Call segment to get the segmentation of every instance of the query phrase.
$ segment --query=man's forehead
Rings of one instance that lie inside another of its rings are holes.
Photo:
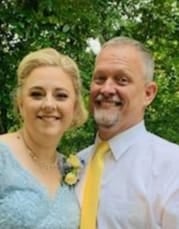
[[[95,66],[96,67],[102,63],[111,64],[117,64],[122,63],[126,61],[127,62],[129,61],[136,62],[136,60],[140,62],[141,60],[143,63],[143,59],[141,54],[137,48],[130,45],[122,45],[118,46],[111,46],[103,48],[97,57],[96,59]]]
[[[106,60],[110,61],[110,59],[114,61],[114,62],[117,61],[118,57],[122,58],[126,58],[134,56],[137,57],[137,56],[141,56],[141,54],[137,48],[131,45],[127,44],[123,45],[121,44],[119,45],[113,45],[105,47],[102,49],[96,58],[95,64],[102,60]]]

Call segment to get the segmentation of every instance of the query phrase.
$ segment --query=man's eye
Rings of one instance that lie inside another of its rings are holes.
[[[105,77],[101,76],[96,77],[94,78],[94,82],[97,84],[101,84],[105,81]]]
[[[124,86],[128,84],[129,83],[129,79],[126,77],[121,77],[117,79],[117,83]]]
[[[66,100],[68,97],[69,96],[65,93],[58,93],[54,96],[58,99],[56,100]]]

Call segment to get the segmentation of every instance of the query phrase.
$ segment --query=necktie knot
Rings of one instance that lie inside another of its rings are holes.
[[[100,160],[104,160],[104,157],[108,150],[109,150],[109,146],[108,142],[104,141],[103,141],[99,143],[96,148],[94,156],[94,161],[96,157],[97,158]]]

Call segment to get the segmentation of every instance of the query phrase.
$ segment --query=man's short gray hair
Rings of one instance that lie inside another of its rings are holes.
[[[153,57],[150,51],[140,42],[134,39],[127,37],[121,36],[119,37],[115,37],[106,42],[102,45],[102,49],[101,50],[107,47],[112,46],[128,45],[136,48],[140,52],[143,57],[144,61],[144,69],[145,73],[144,77],[145,77],[147,81],[151,81],[153,80],[154,70],[154,62]]]

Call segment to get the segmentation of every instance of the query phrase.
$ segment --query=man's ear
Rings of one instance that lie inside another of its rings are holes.
[[[157,84],[153,81],[149,82],[148,82],[145,87],[146,87],[145,92],[145,106],[147,106],[151,104],[155,97],[157,93],[158,89]]]

